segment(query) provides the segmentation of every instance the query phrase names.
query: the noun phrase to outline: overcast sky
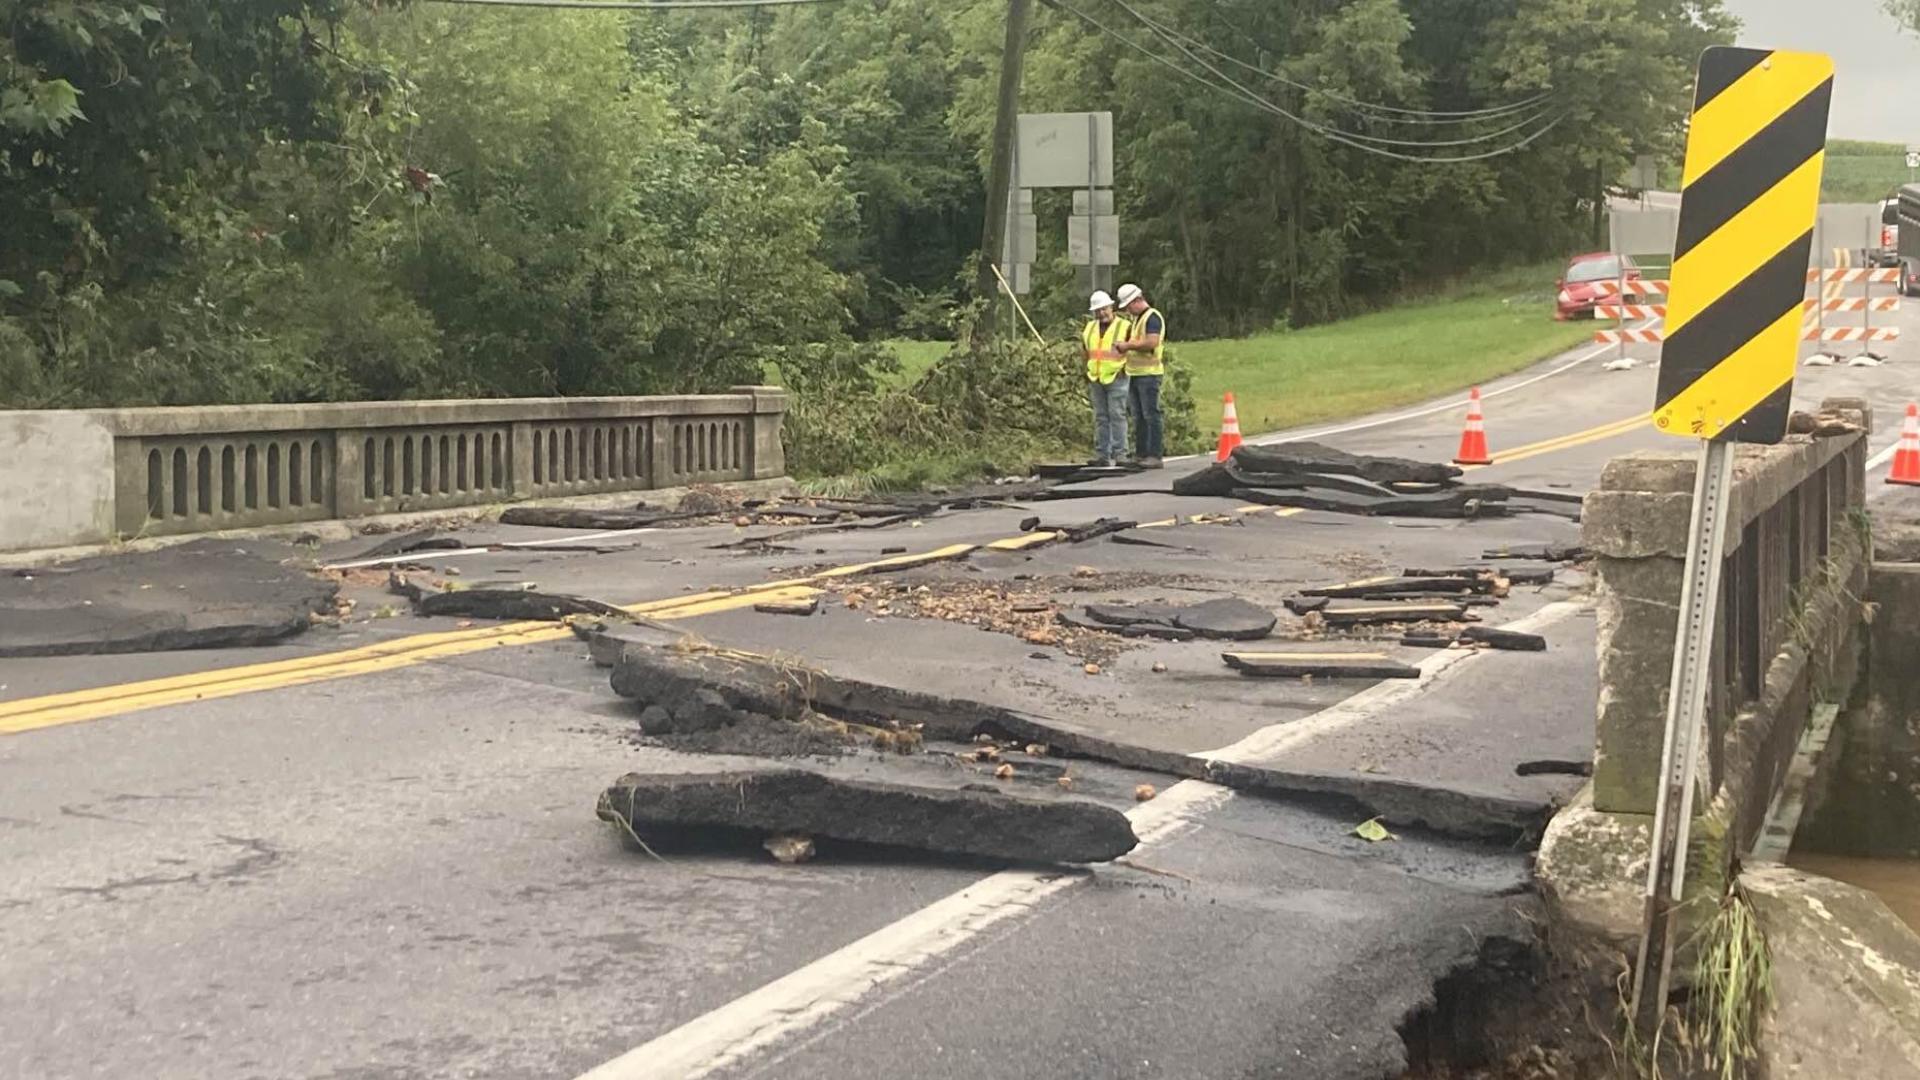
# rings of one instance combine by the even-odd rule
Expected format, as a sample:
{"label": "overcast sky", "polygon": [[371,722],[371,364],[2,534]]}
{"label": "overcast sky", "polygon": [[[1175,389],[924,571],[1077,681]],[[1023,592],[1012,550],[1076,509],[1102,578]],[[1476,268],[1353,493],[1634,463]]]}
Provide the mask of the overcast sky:
{"label": "overcast sky", "polygon": [[1830,117],[1830,136],[1920,144],[1920,37],[1903,31],[1898,21],[1886,14],[1879,0],[1726,0],[1725,7],[1744,22],[1737,42],[1758,47],[1824,52],[1832,55],[1837,69]]}

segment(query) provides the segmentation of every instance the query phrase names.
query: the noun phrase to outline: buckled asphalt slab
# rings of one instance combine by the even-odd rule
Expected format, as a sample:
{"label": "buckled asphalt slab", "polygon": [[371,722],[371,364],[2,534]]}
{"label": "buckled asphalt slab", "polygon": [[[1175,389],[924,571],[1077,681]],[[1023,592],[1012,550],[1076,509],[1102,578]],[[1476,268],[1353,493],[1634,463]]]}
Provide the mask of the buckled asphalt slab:
{"label": "buckled asphalt slab", "polygon": [[[52,690],[119,691],[129,681],[378,646],[407,656],[314,682],[259,680],[246,694],[141,698],[77,722],[0,737],[0,834],[10,871],[0,882],[0,1038],[7,1069],[22,1075],[254,1076],[473,1075],[509,1079],[578,1075],[641,1048],[682,1049],[703,1075],[1379,1075],[1395,1067],[1393,1021],[1443,972],[1511,928],[1511,891],[1526,882],[1525,854],[1408,831],[1377,845],[1353,837],[1353,815],[1304,802],[1235,797],[1216,786],[1159,776],[1160,797],[1132,812],[1163,831],[1125,864],[1065,875],[910,860],[825,859],[791,868],[738,852],[647,859],[590,819],[593,795],[633,768],[738,767],[739,759],[691,758],[629,743],[634,718],[571,636],[544,625],[484,648],[427,652],[424,635],[464,633],[454,622],[401,616],[313,631],[279,647],[77,660],[0,661],[0,707]],[[1172,704],[1247,692],[1238,719],[1207,718],[1219,752],[1262,716],[1273,734],[1320,733],[1281,747],[1303,775],[1378,766],[1464,791],[1480,777],[1442,771],[1420,754],[1378,754],[1403,724],[1411,742],[1461,735],[1470,714],[1508,723],[1473,696],[1590,651],[1578,614],[1553,623],[1545,655],[1473,655],[1400,700],[1383,687],[1233,682],[1211,645],[1132,647],[1077,684],[1062,658],[1023,700],[1064,693],[1153,730],[1150,657],[1168,657]],[[783,553],[712,552],[706,545],[742,535],[729,526],[594,540],[626,551],[427,555],[420,561],[625,603],[721,595],[679,624],[716,639],[780,622],[799,652],[846,608],[807,619],[748,614],[732,593],[907,547],[910,555],[1017,536],[1018,513],[983,509],[873,534],[830,534]],[[1422,526],[1257,512],[1238,525],[1155,529],[1214,556],[1163,551],[1163,566],[1203,580],[1113,590],[1121,598],[1251,592],[1268,571],[1284,582],[1350,579],[1342,550],[1388,566],[1474,559],[1483,543],[1542,539],[1565,525],[1527,519]],[[1031,646],[971,627],[877,621],[855,664],[958,647],[926,676],[972,695],[1019,676]],[[1542,399],[1539,431],[1522,431],[1524,394],[1491,399],[1495,450],[1644,409],[1651,382],[1610,392],[1596,376]],[[912,572],[994,582],[1096,562],[1113,577],[1127,564],[1108,546],[980,552]],[[1584,485],[1608,453],[1659,437],[1636,432],[1490,469],[1490,480]],[[1447,456],[1459,417],[1450,409],[1337,439],[1347,449]],[[1166,499],[1048,503],[1047,514],[1141,518],[1237,509],[1229,501]],[[1904,398],[1911,374],[1891,365],[1846,377]],[[1559,596],[1518,590],[1497,612],[1520,617]],[[1110,799],[1143,774],[1113,768],[1088,790]],[[1840,392],[1827,369],[1802,381],[1804,395]],[[1501,749],[1463,740],[1463,758]]]}

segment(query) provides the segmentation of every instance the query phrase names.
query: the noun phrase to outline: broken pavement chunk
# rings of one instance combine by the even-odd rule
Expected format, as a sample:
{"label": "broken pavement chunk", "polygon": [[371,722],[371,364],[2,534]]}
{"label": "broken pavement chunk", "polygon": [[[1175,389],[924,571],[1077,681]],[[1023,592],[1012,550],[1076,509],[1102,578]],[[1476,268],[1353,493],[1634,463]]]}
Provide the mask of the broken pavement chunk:
{"label": "broken pavement chunk", "polygon": [[1488,579],[1506,578],[1510,585],[1540,585],[1551,584],[1555,579],[1555,570],[1551,567],[1527,567],[1507,566],[1502,567],[1474,566],[1444,569],[1405,568],[1400,573],[1409,577],[1440,576],[1476,576]]}
{"label": "broken pavement chunk", "polygon": [[1277,621],[1276,613],[1266,608],[1235,597],[1207,601],[1181,609],[1175,620],[1175,625],[1192,631],[1202,637],[1235,640],[1250,640],[1264,637],[1271,633]]}
{"label": "broken pavement chunk", "polygon": [[1576,561],[1585,558],[1586,550],[1578,545],[1556,544],[1540,544],[1536,545],[1509,545],[1484,551],[1482,557],[1490,559],[1503,560],[1507,559],[1558,562]]}
{"label": "broken pavement chunk", "polygon": [[1157,623],[1172,625],[1182,610],[1179,606],[1159,603],[1126,604],[1089,603],[1084,608],[1087,615],[1098,622],[1121,626],[1143,623]]}
{"label": "broken pavement chunk", "polygon": [[293,549],[264,539],[236,540],[203,539],[152,551],[109,554],[0,576],[0,657],[116,654],[149,651],[265,645],[306,631],[313,617],[332,612],[339,584],[277,561],[297,554]]}
{"label": "broken pavement chunk", "polygon": [[1466,608],[1458,604],[1430,603],[1396,603],[1345,607],[1328,607],[1319,613],[1329,626],[1345,626],[1378,623],[1409,623],[1427,621],[1449,622],[1464,620]]}
{"label": "broken pavement chunk", "polygon": [[1301,594],[1309,597],[1360,598],[1384,594],[1429,593],[1479,593],[1491,590],[1491,580],[1476,574],[1428,575],[1382,576],[1334,585],[1303,589]]}
{"label": "broken pavement chunk", "polygon": [[1272,677],[1302,677],[1420,678],[1420,669],[1378,653],[1232,652],[1221,653],[1224,662],[1244,675]]}
{"label": "broken pavement chunk", "polygon": [[1425,518],[1471,518],[1503,516],[1510,512],[1505,505],[1507,493],[1503,488],[1487,486],[1462,486],[1431,494],[1411,494],[1374,497],[1334,491],[1309,492],[1235,487],[1230,493],[1232,497],[1258,504],[1370,516],[1399,516]]}
{"label": "broken pavement chunk", "polygon": [[1142,621],[1124,624],[1111,623],[1089,618],[1069,610],[1062,610],[1056,614],[1056,620],[1062,624],[1079,629],[1097,631],[1132,638],[1150,638],[1173,641],[1192,640],[1196,635],[1194,631],[1168,624]]}
{"label": "broken pavement chunk", "polygon": [[438,535],[437,530],[427,529],[394,535],[351,558],[339,562],[355,562],[382,558],[425,550],[452,550],[464,548],[468,545],[458,537]]}
{"label": "broken pavement chunk", "polygon": [[1312,472],[1358,476],[1379,483],[1412,482],[1446,484],[1464,474],[1460,468],[1451,465],[1400,458],[1353,454],[1310,441],[1295,441],[1267,446],[1243,445],[1233,452],[1232,463],[1251,471],[1281,473]]}
{"label": "broken pavement chunk", "polygon": [[[1134,528],[1138,522],[1109,517],[1103,517],[1091,522],[1075,524],[1042,524],[1038,518],[1026,518],[1021,523],[1021,532],[1044,532],[1054,534],[1054,540],[1075,544]],[[1028,528],[1028,522],[1033,522],[1032,527]]]}
{"label": "broken pavement chunk", "polygon": [[601,795],[596,811],[602,819],[623,824],[643,840],[661,830],[727,828],[756,833],[806,836],[1022,862],[1087,863],[1108,861],[1136,847],[1137,841],[1126,815],[1097,803],[1065,798],[1032,799],[1016,795],[833,778],[809,770],[777,770],[623,776]]}
{"label": "broken pavement chunk", "polygon": [[1523,651],[1544,651],[1547,647],[1546,639],[1542,635],[1477,625],[1464,628],[1459,636],[1459,640],[1464,643],[1485,645],[1497,649]]}
{"label": "broken pavement chunk", "polygon": [[761,613],[806,616],[816,614],[821,608],[821,598],[818,595],[804,599],[794,599],[763,601],[754,605],[754,610]]}
{"label": "broken pavement chunk", "polygon": [[558,621],[570,615],[592,615],[619,619],[627,616],[620,608],[591,599],[561,594],[551,594],[514,589],[475,588],[448,592],[422,592],[414,602],[415,612],[423,616],[457,616],[505,620]]}
{"label": "broken pavement chunk", "polygon": [[518,506],[505,509],[499,519],[501,524],[509,525],[599,530],[619,530],[648,527],[667,521],[684,519],[695,515],[680,512],[595,510],[554,507]]}

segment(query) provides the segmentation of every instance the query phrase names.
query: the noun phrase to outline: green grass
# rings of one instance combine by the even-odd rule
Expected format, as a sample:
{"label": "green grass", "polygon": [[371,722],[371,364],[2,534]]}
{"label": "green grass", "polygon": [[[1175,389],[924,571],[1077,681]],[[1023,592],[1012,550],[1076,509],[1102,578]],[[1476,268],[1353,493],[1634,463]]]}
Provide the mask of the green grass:
{"label": "green grass", "polygon": [[1479,275],[1474,281],[1386,310],[1304,330],[1261,334],[1246,338],[1172,342],[1176,360],[1194,373],[1194,392],[1203,429],[1214,429],[1223,394],[1234,392],[1242,432],[1249,434],[1344,418],[1419,401],[1511,373],[1591,337],[1593,323],[1552,321],[1552,283],[1561,265],[1557,262]]}
{"label": "green grass", "polygon": [[1822,197],[1824,201],[1849,203],[1872,202],[1886,198],[1899,186],[1910,182],[1910,172],[1905,166],[1904,144],[1867,142],[1852,140],[1831,140],[1828,145],[1823,174]]}
{"label": "green grass", "polygon": [[[1904,144],[1837,139],[1828,141],[1823,171],[1822,202],[1851,203],[1874,202],[1887,198],[1897,187],[1914,181],[1904,162]],[[1662,190],[1678,191],[1681,183],[1680,165],[1676,162],[1664,164],[1661,173]]]}
{"label": "green grass", "polygon": [[900,386],[913,383],[949,351],[953,343],[942,341],[923,341],[904,339],[892,339],[883,343],[899,358],[901,369],[895,380]]}

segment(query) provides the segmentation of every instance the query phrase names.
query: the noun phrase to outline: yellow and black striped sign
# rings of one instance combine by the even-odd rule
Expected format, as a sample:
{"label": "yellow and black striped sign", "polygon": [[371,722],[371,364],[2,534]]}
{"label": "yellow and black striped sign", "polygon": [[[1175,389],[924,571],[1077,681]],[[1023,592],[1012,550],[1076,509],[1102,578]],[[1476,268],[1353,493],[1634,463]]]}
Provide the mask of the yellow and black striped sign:
{"label": "yellow and black striped sign", "polygon": [[1675,435],[1745,442],[1777,442],[1784,436],[1798,351],[1806,276],[1819,197],[1833,69],[1829,56],[1718,46],[1705,51],[1700,62],[1688,140],[1664,345],[1654,413],[1656,429]]}

